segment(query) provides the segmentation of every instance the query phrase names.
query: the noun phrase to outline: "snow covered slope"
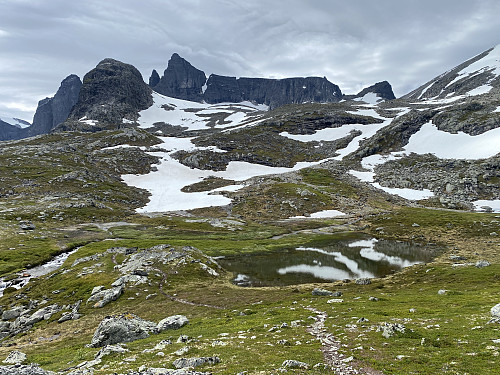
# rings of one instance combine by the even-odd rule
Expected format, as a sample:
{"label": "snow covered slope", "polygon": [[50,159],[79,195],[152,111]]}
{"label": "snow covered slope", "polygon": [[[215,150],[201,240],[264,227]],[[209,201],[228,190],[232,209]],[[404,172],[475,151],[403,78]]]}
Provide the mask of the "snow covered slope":
{"label": "snow covered slope", "polygon": [[154,104],[147,109],[139,112],[139,127],[144,128],[150,128],[156,125],[159,127],[163,126],[180,127],[184,130],[198,130],[232,128],[234,127],[250,125],[261,119],[264,111],[267,111],[267,106],[261,105],[255,105],[249,102],[235,103],[224,103],[212,105],[172,98],[153,92],[153,98]]}
{"label": "snow covered slope", "polygon": [[415,100],[418,99],[446,99],[460,97],[475,96],[491,92],[493,89],[500,90],[500,45],[496,46],[446,72],[406,95],[402,98]]}

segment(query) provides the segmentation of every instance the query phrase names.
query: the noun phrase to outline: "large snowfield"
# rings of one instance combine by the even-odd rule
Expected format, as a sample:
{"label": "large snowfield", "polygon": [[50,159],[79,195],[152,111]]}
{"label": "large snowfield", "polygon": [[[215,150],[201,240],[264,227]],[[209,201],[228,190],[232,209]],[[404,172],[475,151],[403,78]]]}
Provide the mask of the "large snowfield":
{"label": "large snowfield", "polygon": [[245,185],[240,184],[232,185],[206,192],[194,192],[186,193],[181,191],[182,188],[212,176],[241,182],[253,177],[267,175],[284,173],[316,165],[322,162],[305,162],[297,163],[293,168],[273,167],[245,162],[233,161],[229,163],[225,171],[214,171],[189,168],[173,158],[171,154],[180,150],[190,151],[197,148],[189,138],[160,137],[164,143],[157,146],[170,151],[166,152],[151,152],[150,154],[161,158],[160,164],[156,165],[157,170],[144,175],[123,175],[122,179],[129,185],[148,190],[151,194],[149,203],[144,207],[140,208],[137,212],[160,212],[186,210],[206,207],[227,205],[231,202],[229,198],[219,195],[219,191],[233,191],[241,188]]}
{"label": "large snowfield", "polygon": [[[235,191],[244,187],[244,181],[252,177],[285,173],[319,164],[327,160],[311,163],[298,163],[292,168],[278,168],[244,162],[231,161],[225,171],[214,171],[189,168],[171,157],[173,153],[180,150],[190,151],[208,149],[217,152],[225,152],[214,147],[195,147],[190,138],[160,137],[164,143],[158,146],[169,151],[165,152],[151,152],[161,160],[156,166],[157,170],[144,175],[123,175],[123,179],[127,184],[148,190],[151,194],[149,203],[137,211],[144,213],[186,210],[214,206],[224,206],[232,201],[220,193],[224,191]],[[374,181],[376,166],[411,153],[422,154],[431,153],[440,158],[466,159],[473,160],[491,157],[499,152],[500,138],[500,128],[494,129],[477,136],[473,136],[460,132],[453,134],[442,131],[429,122],[411,137],[403,152],[393,153],[389,155],[372,155],[362,160],[363,171],[350,170],[349,173],[379,189],[410,200],[418,200],[430,198],[435,195],[429,190],[421,190],[384,187]],[[226,115],[223,123],[216,123],[215,127],[224,132],[243,127],[256,125],[263,120],[261,111],[268,109],[264,106],[258,106],[251,103],[227,103],[212,105],[171,98],[154,93],[154,105],[140,113],[139,123],[141,128],[148,128],[158,121],[192,130],[208,129],[209,115]],[[295,135],[285,132],[280,133],[281,136],[303,142],[311,142],[334,141],[347,136],[354,131],[362,132],[344,148],[337,151],[337,155],[333,159],[340,160],[360,147],[360,142],[373,136],[380,130],[390,124],[393,119],[380,116],[372,105],[364,105],[350,113],[378,118],[384,121],[379,124],[349,124],[334,128],[321,129],[310,135]],[[236,184],[204,192],[183,193],[182,188],[212,176],[236,181]],[[342,212],[332,210],[313,214],[311,218],[331,217],[342,216]],[[400,116],[408,112],[411,108],[395,108]],[[496,202],[482,203],[477,205],[497,206]],[[464,70],[463,74],[467,74],[469,70]]]}

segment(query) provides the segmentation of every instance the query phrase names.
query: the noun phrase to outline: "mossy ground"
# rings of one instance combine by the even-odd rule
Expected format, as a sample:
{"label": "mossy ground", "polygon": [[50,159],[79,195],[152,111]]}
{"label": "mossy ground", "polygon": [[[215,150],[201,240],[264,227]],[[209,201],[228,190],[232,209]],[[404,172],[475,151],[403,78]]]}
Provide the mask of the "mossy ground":
{"label": "mossy ground", "polygon": [[[488,324],[491,307],[500,302],[500,240],[493,233],[500,233],[498,215],[399,206],[399,201],[365,187],[354,185],[332,170],[316,168],[303,170],[290,180],[271,177],[257,188],[245,188],[229,210],[214,208],[195,210],[192,217],[166,216],[147,217],[134,214],[132,209],[147,201],[147,195],[116,180],[103,180],[101,175],[84,175],[85,182],[75,179],[61,185],[49,182],[74,170],[84,171],[86,163],[97,163],[106,170],[105,176],[123,173],[107,154],[96,150],[120,144],[152,146],[157,141],[150,137],[137,141],[119,132],[109,132],[107,139],[92,134],[81,137],[82,149],[62,152],[58,163],[53,150],[74,141],[75,134],[52,135],[18,142],[1,150],[0,166],[0,276],[10,277],[15,272],[46,261],[56,254],[76,246],[82,246],[54,275],[36,280],[20,291],[7,291],[0,304],[4,309],[36,299],[64,305],[87,300],[93,287],[100,285],[108,286],[120,275],[114,266],[123,259],[108,254],[99,259],[101,264],[93,274],[78,276],[87,264],[79,264],[66,273],[76,258],[101,253],[114,246],[146,248],[159,244],[169,244],[175,247],[194,246],[210,257],[279,250],[361,231],[375,236],[443,245],[448,249],[432,263],[412,267],[364,286],[342,282],[266,288],[240,288],[231,284],[231,275],[221,270],[218,278],[201,272],[196,262],[169,274],[164,292],[199,305],[188,305],[171,299],[158,289],[162,276],[150,275],[151,284],[128,288],[118,300],[98,310],[83,302],[80,320],[57,323],[60,313],[35,325],[31,331],[6,340],[0,350],[0,358],[15,348],[25,352],[29,362],[37,362],[47,369],[59,371],[92,359],[99,349],[86,347],[100,321],[107,315],[130,312],[143,318],[157,321],[166,316],[184,313],[191,323],[177,331],[167,332],[128,344],[129,353],[106,356],[95,374],[123,373],[144,364],[154,367],[169,367],[177,356],[172,353],[186,345],[175,342],[181,333],[192,337],[186,357],[219,355],[222,363],[206,370],[219,374],[234,374],[240,372],[271,374],[287,359],[295,359],[312,365],[323,362],[320,343],[307,331],[314,315],[307,307],[327,312],[326,329],[343,341],[342,353],[358,366],[376,369],[388,374],[500,374],[499,350],[500,324]],[[352,208],[353,215],[333,220],[279,220],[322,210]],[[385,338],[375,329],[383,322],[405,324],[406,334]],[[312,296],[311,291],[316,286],[343,293],[343,303],[328,303],[329,298]],[[173,343],[162,350],[143,352],[171,336]],[[322,374],[323,368],[288,371],[292,373]],[[20,220],[30,220],[36,230],[20,230]],[[468,258],[459,266],[453,265],[450,254]],[[488,260],[492,266],[479,269],[473,264],[480,259]],[[131,163],[130,168],[140,170],[149,163]],[[76,201],[89,200],[83,207],[71,206]],[[131,225],[101,225],[110,222],[125,222]],[[436,293],[441,289],[449,291],[443,295]],[[369,321],[356,323],[361,316]],[[205,307],[201,304],[215,305],[221,308]],[[301,321],[292,328],[291,321]],[[354,211],[359,205],[367,209]],[[47,142],[54,147],[42,148]]]}
{"label": "mossy ground", "polygon": [[[151,284],[130,288],[116,301],[99,310],[84,304],[80,310],[84,315],[80,320],[57,324],[60,314],[36,325],[32,331],[8,340],[14,347],[0,348],[3,356],[14,348],[27,353],[29,360],[53,370],[62,370],[92,359],[99,349],[85,348],[101,318],[111,314],[129,312],[156,321],[168,315],[181,314],[188,316],[190,324],[177,331],[170,331],[128,344],[129,352],[107,356],[96,374],[110,374],[136,369],[144,363],[154,367],[169,367],[178,356],[172,353],[186,345],[190,347],[185,357],[219,355],[221,364],[205,369],[222,374],[233,374],[241,371],[274,373],[285,359],[296,359],[312,365],[323,362],[320,343],[305,329],[312,323],[310,307],[327,313],[326,329],[343,341],[342,353],[359,366],[381,370],[387,374],[426,374],[447,373],[492,374],[500,372],[499,345],[492,341],[500,338],[499,324],[489,324],[489,309],[500,300],[500,262],[498,252],[499,240],[489,234],[499,228],[495,214],[479,214],[440,210],[403,208],[365,218],[360,227],[379,236],[437,242],[447,245],[449,250],[433,263],[415,266],[365,286],[341,282],[324,284],[266,288],[241,288],[230,284],[230,274],[222,272],[220,277],[210,277],[189,265],[170,279],[166,291],[191,302],[218,306],[222,309],[186,305],[172,300],[158,291],[158,276],[151,276]],[[67,231],[53,228],[37,229],[47,231],[49,243],[77,241],[64,235],[79,233],[89,243],[69,258],[61,271],[68,268],[76,258],[103,252],[114,245],[144,248],[163,243],[178,247],[193,246],[212,256],[278,249],[341,234],[312,235],[311,229],[338,224],[342,221],[314,221],[261,223],[246,221],[236,228],[211,226],[210,220],[163,216],[152,218],[137,216],[126,219],[135,225],[111,227],[106,232],[91,225],[74,226]],[[30,299],[48,299],[50,303],[65,304],[87,299],[95,285],[108,285],[118,277],[110,254],[99,260],[103,272],[81,277],[74,277],[86,264],[79,264],[73,271],[34,281],[26,290],[8,293],[0,301],[4,307],[26,302],[20,295],[28,295]],[[451,253],[468,256],[466,263],[485,258],[493,265],[480,269],[468,264],[456,268],[448,258]],[[311,296],[311,290],[316,286],[343,292],[343,303],[326,303],[330,298]],[[376,329],[383,322],[404,324],[407,332],[386,339]],[[28,249],[36,249],[37,240],[12,232],[11,242],[16,243],[23,239]],[[144,353],[168,337],[174,342],[163,349]],[[292,373],[325,373],[324,368],[293,370]],[[182,333],[194,340],[187,344],[175,342]],[[15,221],[3,221],[2,228],[18,225]],[[281,327],[283,322],[290,326],[269,331],[274,326]],[[436,293],[441,289],[449,291],[443,295]],[[369,321],[356,323],[361,316]],[[302,321],[292,328],[291,321]],[[368,297],[376,297],[379,301],[370,301]]]}

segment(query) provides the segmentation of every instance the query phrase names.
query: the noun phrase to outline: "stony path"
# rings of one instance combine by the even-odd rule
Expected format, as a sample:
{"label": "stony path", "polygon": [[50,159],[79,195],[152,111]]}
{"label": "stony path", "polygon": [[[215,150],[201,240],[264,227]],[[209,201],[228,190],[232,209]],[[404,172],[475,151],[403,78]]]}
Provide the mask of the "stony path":
{"label": "stony path", "polygon": [[306,330],[318,339],[321,343],[325,363],[332,368],[335,374],[340,375],[353,375],[357,374],[376,375],[384,375],[380,372],[369,368],[356,369],[350,362],[339,350],[342,344],[333,334],[329,333],[325,327],[325,322],[328,317],[328,313],[309,307],[305,308],[315,314],[315,322]]}

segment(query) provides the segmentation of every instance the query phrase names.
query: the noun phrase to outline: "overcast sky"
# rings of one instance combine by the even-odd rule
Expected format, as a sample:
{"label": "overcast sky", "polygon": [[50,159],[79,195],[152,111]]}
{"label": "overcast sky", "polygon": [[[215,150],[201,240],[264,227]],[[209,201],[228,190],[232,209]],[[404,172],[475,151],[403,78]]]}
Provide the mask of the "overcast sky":
{"label": "overcast sky", "polygon": [[81,77],[107,56],[135,65],[147,81],[153,67],[162,74],[172,53],[176,52],[207,74],[277,78],[300,76],[325,76],[345,93],[354,93],[378,81],[389,80],[397,96],[401,96],[454,66],[500,43],[500,1],[492,0],[289,0],[0,0],[0,116],[18,117],[31,121],[39,99],[54,95],[61,81],[72,72]]}

